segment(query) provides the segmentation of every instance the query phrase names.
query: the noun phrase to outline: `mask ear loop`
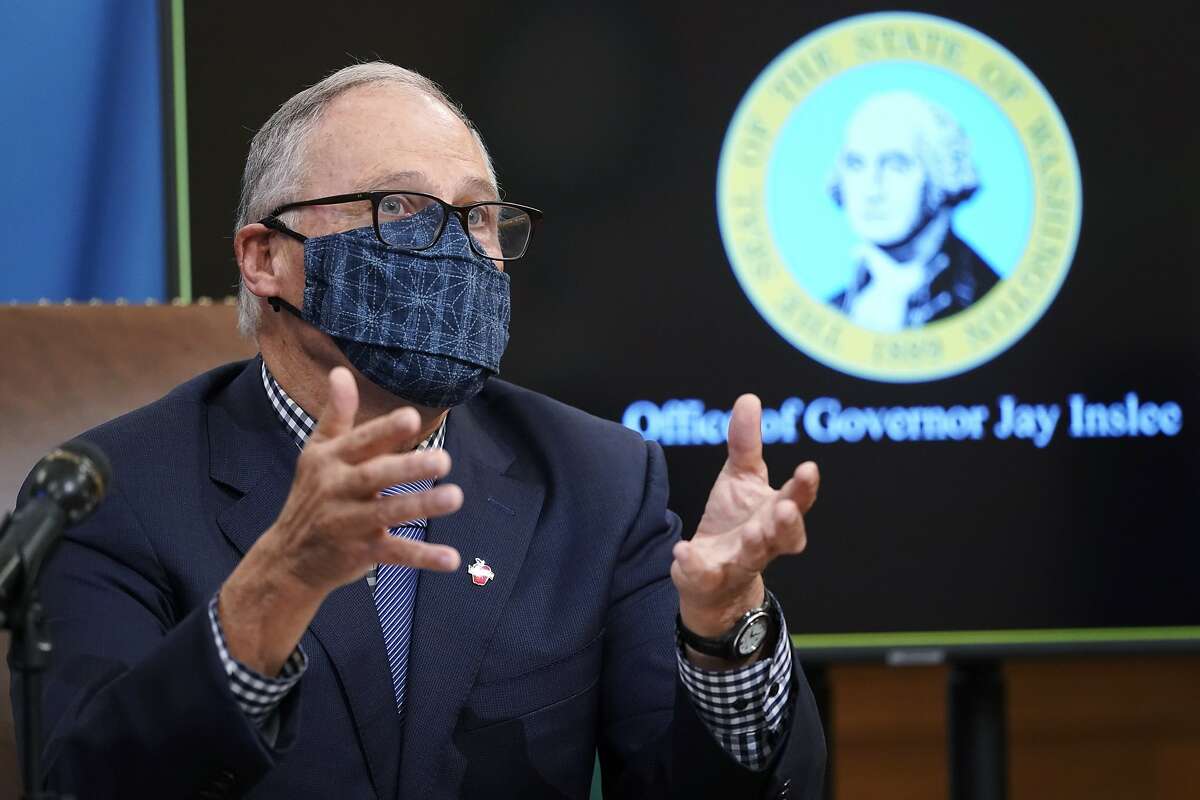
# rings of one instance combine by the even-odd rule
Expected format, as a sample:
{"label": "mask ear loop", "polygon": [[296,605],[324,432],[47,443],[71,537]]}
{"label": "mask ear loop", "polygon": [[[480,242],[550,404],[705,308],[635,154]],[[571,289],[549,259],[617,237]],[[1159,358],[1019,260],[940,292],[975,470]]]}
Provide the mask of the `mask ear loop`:
{"label": "mask ear loop", "polygon": [[267,297],[267,302],[276,314],[282,310],[286,310],[302,320],[303,318],[302,312],[294,306],[285,300],[276,296]]}
{"label": "mask ear loop", "polygon": [[[258,222],[272,230],[289,236],[303,243],[308,238],[292,230],[277,217],[273,215],[269,215]],[[303,320],[302,312],[291,304],[279,297],[274,296],[266,298],[273,311],[277,313],[284,309]]]}

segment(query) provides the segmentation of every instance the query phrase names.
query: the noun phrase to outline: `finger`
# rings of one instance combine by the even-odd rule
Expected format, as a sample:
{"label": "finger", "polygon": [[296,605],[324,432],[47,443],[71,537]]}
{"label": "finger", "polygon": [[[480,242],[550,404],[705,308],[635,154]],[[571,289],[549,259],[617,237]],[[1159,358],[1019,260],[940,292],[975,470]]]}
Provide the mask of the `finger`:
{"label": "finger", "polygon": [[744,570],[751,573],[761,573],[769,563],[773,556],[771,531],[761,525],[755,524],[750,524],[745,526],[741,533],[741,546],[737,564]]}
{"label": "finger", "polygon": [[744,394],[737,399],[732,410],[728,433],[728,459],[730,464],[737,469],[759,471],[763,468],[761,429],[761,402],[758,397],[752,394]]}
{"label": "finger", "polygon": [[690,552],[689,554],[690,545],[689,541],[681,540],[674,545],[672,551],[673,558],[677,561],[681,562],[681,567],[684,561],[690,562]]}
{"label": "finger", "polygon": [[806,545],[806,530],[802,512],[794,501],[787,499],[781,499],[774,504],[772,511],[771,526],[767,533],[767,544],[769,552],[768,561],[779,555],[803,552]]}
{"label": "finger", "polygon": [[327,401],[320,414],[319,420],[311,438],[314,442],[326,441],[338,437],[353,428],[354,418],[358,408],[358,391],[353,377],[349,370],[340,366],[332,369],[329,374]]}
{"label": "finger", "polygon": [[413,438],[420,432],[421,420],[416,410],[410,407],[403,407],[358,426],[340,436],[332,446],[332,450],[342,459],[348,463],[359,463],[379,454],[393,452],[405,443],[411,443]]}
{"label": "finger", "polygon": [[701,548],[689,541],[680,541],[673,548],[674,563],[672,573],[677,566],[684,579],[693,587],[702,592],[710,593],[722,587],[726,583],[725,562],[707,557]]}
{"label": "finger", "polygon": [[765,507],[755,520],[745,525],[739,532],[739,549],[736,561],[738,566],[750,572],[761,573],[777,556],[802,552],[806,544],[806,536],[803,516],[795,502],[785,497],[777,496],[776,500]]}
{"label": "finger", "polygon": [[815,503],[818,493],[820,481],[819,469],[814,462],[804,462],[795,469],[792,477],[781,487],[780,496],[792,500],[797,506],[802,514],[807,513]]}
{"label": "finger", "polygon": [[461,507],[463,500],[462,490],[455,484],[442,484],[429,490],[407,494],[380,497],[376,496],[356,503],[347,513],[347,524],[358,530],[393,528],[416,519],[427,519],[452,514]]}
{"label": "finger", "polygon": [[689,541],[679,541],[674,546],[672,552],[674,559],[673,570],[678,569],[689,583],[697,584],[703,580],[706,572],[703,560],[701,556]]}
{"label": "finger", "polygon": [[362,498],[372,496],[389,487],[425,480],[436,479],[447,474],[451,465],[451,457],[444,451],[439,449],[399,454],[379,455],[346,472],[347,491]]}
{"label": "finger", "polygon": [[461,563],[461,557],[457,550],[449,546],[428,543],[396,536],[388,536],[378,541],[375,550],[375,560],[379,563],[395,564],[429,570],[448,572],[458,569]]}

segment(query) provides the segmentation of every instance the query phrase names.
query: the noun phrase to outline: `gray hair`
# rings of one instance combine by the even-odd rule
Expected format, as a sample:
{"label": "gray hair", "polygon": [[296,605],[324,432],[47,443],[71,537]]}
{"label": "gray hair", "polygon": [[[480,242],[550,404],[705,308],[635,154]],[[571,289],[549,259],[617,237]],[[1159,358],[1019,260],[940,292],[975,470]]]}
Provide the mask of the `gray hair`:
{"label": "gray hair", "polygon": [[[972,197],[980,188],[978,174],[971,152],[971,142],[962,126],[945,108],[916,93],[901,90],[880,93],[870,96],[858,106],[847,125],[847,131],[855,121],[866,119],[898,129],[909,125],[916,139],[915,146],[928,175],[936,207],[954,207]],[[830,176],[828,189],[836,204],[841,205],[841,154]]]}
{"label": "gray hair", "polygon": [[[252,139],[245,167],[234,231],[264,217],[279,206],[295,200],[306,173],[306,144],[328,105],[337,97],[354,88],[379,84],[397,85],[417,91],[443,103],[468,127],[480,148],[491,180],[496,183],[495,170],[486,147],[477,129],[457,104],[453,102],[435,82],[417,72],[390,63],[377,61],[352,65],[336,71],[323,80],[291,97],[272,115]],[[261,302],[239,279],[238,312],[238,327],[243,336],[254,337],[261,323]]]}

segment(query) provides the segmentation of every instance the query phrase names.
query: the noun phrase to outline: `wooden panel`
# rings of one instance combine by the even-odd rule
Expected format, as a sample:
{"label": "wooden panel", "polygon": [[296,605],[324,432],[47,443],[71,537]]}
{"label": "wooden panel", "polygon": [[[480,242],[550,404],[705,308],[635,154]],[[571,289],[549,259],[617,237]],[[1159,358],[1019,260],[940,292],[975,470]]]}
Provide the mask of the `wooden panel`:
{"label": "wooden panel", "polygon": [[1190,657],[1141,658],[1015,662],[1008,667],[1013,797],[1018,798],[1051,797],[1105,797],[1113,800],[1200,797],[1200,658]]}
{"label": "wooden panel", "polygon": [[917,667],[891,668],[881,666],[845,665],[830,669],[833,695],[834,761],[834,784],[837,798],[887,798],[891,800],[943,800],[947,795],[945,737],[945,683],[947,671],[941,667]]}
{"label": "wooden panel", "polygon": [[[1010,787],[1012,800],[1084,800],[1178,800],[1200,796],[1200,656],[1163,656],[1089,659],[1018,660],[1005,667],[1009,701]],[[847,800],[879,797],[942,800],[948,796],[945,738],[945,668],[895,668],[855,665],[833,667],[836,797]]]}
{"label": "wooden panel", "polygon": [[[54,446],[98,424],[159,398],[174,386],[207,369],[255,354],[256,346],[237,335],[235,306],[225,304],[188,306],[19,306],[0,309],[0,511],[9,509],[24,478],[34,463]],[[20,791],[6,665],[0,667],[0,800],[16,800]],[[7,653],[8,636],[2,635],[0,644]]]}
{"label": "wooden panel", "polygon": [[28,470],[47,450],[76,434],[162,396],[167,390],[200,372],[257,352],[254,344],[237,336],[235,308],[231,305],[189,306],[21,306],[0,308],[0,496],[0,508],[9,508]]}

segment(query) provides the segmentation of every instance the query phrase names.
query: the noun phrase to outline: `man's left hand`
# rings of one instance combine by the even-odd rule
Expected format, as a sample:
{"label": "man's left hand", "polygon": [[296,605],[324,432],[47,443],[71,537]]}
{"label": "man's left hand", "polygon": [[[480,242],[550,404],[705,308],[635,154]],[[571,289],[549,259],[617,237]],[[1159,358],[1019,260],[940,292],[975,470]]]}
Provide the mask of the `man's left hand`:
{"label": "man's left hand", "polygon": [[[816,499],[820,475],[814,462],[801,463],[779,490],[772,489],[762,454],[761,423],[761,402],[755,395],[745,395],[735,401],[728,432],[728,457],[710,493],[702,519],[692,540],[675,544],[671,575],[680,595],[680,613],[684,626],[703,637],[716,638],[726,633],[749,610],[764,603],[763,569],[777,556],[802,552],[807,543],[804,517]],[[714,663],[689,651],[689,658],[709,667],[734,666]]]}

